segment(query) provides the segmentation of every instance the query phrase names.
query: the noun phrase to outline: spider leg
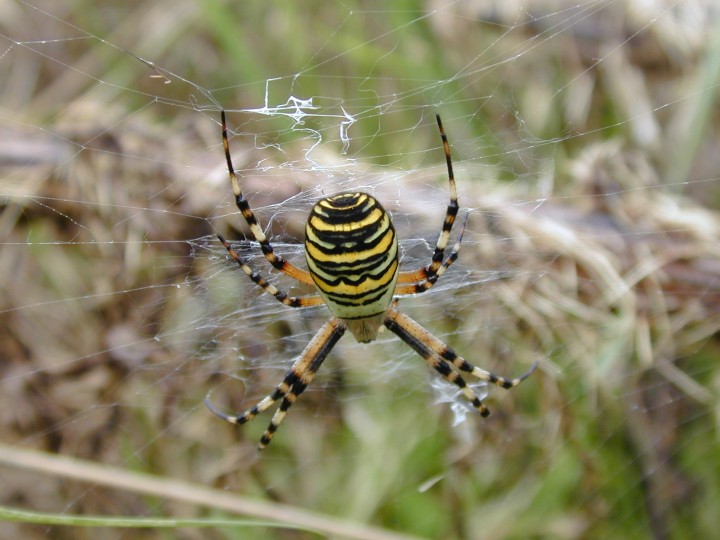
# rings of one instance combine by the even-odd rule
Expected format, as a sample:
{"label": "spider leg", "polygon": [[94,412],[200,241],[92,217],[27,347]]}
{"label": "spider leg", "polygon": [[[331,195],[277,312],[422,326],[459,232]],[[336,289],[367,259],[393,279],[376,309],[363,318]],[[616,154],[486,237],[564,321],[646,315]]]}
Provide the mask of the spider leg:
{"label": "spider leg", "polygon": [[436,114],[436,119],[441,137],[446,160],[447,169],[450,194],[450,202],[447,208],[440,235],[439,235],[434,252],[431,258],[431,263],[425,267],[413,272],[402,272],[399,277],[399,283],[409,283],[427,280],[432,282],[428,287],[420,291],[414,292],[422,292],[430,288],[437,278],[438,273],[444,265],[444,252],[448,244],[453,225],[455,221],[459,208],[457,197],[457,192],[452,163],[451,152],[447,137],[446,137],[440,116]]}
{"label": "spider leg", "polygon": [[278,289],[270,283],[261,275],[244,262],[239,255],[225,239],[222,235],[218,234],[219,240],[225,247],[229,254],[237,263],[247,276],[256,284],[261,287],[264,291],[273,296],[279,301],[285,305],[291,307],[305,307],[322,304],[323,300],[319,295],[315,295],[300,297],[293,297]]}
{"label": "spider leg", "polygon": [[258,449],[262,449],[270,443],[275,432],[286,415],[288,410],[306,388],[314,379],[319,368],[332,349],[345,332],[346,326],[341,320],[333,317],[326,322],[316,334],[287,372],[283,380],[272,392],[251,408],[242,413],[234,415],[225,414],[216,408],[208,398],[204,399],[206,406],[217,416],[233,424],[241,425],[247,423],[260,413],[270,408],[281,400],[280,406],[274,414],[268,427],[263,434]]}
{"label": "spider leg", "polygon": [[412,272],[399,272],[398,283],[395,290],[395,295],[417,294],[429,290],[453,263],[457,260],[462,240],[466,226],[469,214],[465,214],[457,240],[450,254],[438,269],[433,275],[423,279],[424,269]]}
{"label": "spider leg", "polygon": [[229,177],[231,184],[237,207],[245,219],[253,236],[260,245],[262,251],[265,257],[275,269],[303,283],[312,285],[314,283],[309,273],[296,267],[279,256],[275,254],[272,246],[268,240],[243,194],[238,179],[237,174],[233,166],[229,148],[228,133],[225,113],[224,109],[221,113],[222,134],[223,144],[227,165]]}
{"label": "spider leg", "polygon": [[445,218],[442,226],[442,230],[437,242],[430,264],[426,269],[428,277],[433,276],[441,266],[444,256],[444,251],[449,241],[451,231],[459,209],[457,198],[457,192],[452,163],[450,147],[442,123],[440,116],[436,114],[436,119],[440,133],[446,160],[450,193],[450,202],[447,208]]}
{"label": "spider leg", "polygon": [[463,372],[468,373],[481,380],[486,381],[507,389],[517,386],[534,372],[538,364],[537,362],[525,373],[519,377],[512,379],[508,379],[474,366],[455,353],[452,349],[426,330],[411,318],[399,312],[393,304],[389,309],[384,322],[385,326],[397,335],[449,381],[461,389],[467,398],[482,416],[489,416],[489,411],[471,389],[467,386],[465,381],[459,373],[452,371],[450,365]]}

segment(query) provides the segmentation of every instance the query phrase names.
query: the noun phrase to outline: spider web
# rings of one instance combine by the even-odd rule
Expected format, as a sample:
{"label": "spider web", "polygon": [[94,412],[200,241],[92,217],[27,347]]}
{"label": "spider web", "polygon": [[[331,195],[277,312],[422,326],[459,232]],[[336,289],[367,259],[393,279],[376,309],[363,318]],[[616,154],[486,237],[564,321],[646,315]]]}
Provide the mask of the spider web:
{"label": "spider web", "polygon": [[[720,488],[717,349],[720,243],[716,117],[720,47],[716,6],[699,0],[466,2],[438,0],[389,8],[382,2],[178,2],[90,4],[8,0],[0,3],[0,171],[0,276],[0,505],[56,515],[212,517],[239,513],[351,538],[645,538],[711,537]],[[225,168],[219,122],[219,110],[228,110],[231,152],[246,195],[279,254],[303,268],[301,243],[307,211],[320,197],[343,190],[368,190],[393,214],[406,270],[428,264],[448,201],[447,174],[434,114],[441,114],[452,148],[462,212],[470,214],[459,260],[428,293],[400,300],[400,309],[478,366],[512,378],[540,359],[539,371],[511,392],[474,385],[494,414],[481,420],[458,393],[388,332],[369,345],[344,337],[262,454],[254,449],[270,417],[266,414],[239,429],[216,419],[202,403],[207,395],[222,411],[242,411],[271,391],[329,314],[324,306],[292,311],[257,289],[228,258],[215,233],[222,232],[252,265],[292,295],[311,292],[269,269],[235,207]],[[79,525],[43,526],[7,523],[8,535],[29,538],[86,538],[95,532]],[[217,523],[210,529],[175,528],[178,537],[227,538],[235,532]],[[105,523],[105,538],[137,538],[137,531]],[[269,528],[252,528],[258,538],[285,537]],[[166,534],[146,528],[148,539]]]}

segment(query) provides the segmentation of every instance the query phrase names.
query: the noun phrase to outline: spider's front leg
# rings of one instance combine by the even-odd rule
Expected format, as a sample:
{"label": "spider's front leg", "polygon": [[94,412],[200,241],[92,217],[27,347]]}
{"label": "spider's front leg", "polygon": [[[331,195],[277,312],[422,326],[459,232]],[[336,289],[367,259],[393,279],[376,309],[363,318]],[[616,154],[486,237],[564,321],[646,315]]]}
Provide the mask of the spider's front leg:
{"label": "spider's front leg", "polygon": [[333,317],[324,324],[290,368],[282,381],[273,392],[245,412],[235,415],[229,415],[216,408],[209,398],[204,399],[206,406],[217,416],[233,424],[243,425],[262,412],[270,408],[280,401],[280,405],[273,416],[259,443],[259,450],[267,446],[292,405],[313,380],[319,368],[329,353],[345,332],[346,326],[341,320]]}
{"label": "spider's front leg", "polygon": [[[399,337],[421,356],[425,359],[427,363],[447,380],[459,388],[483,417],[489,416],[490,412],[466,382],[459,372],[467,373],[481,380],[489,382],[506,389],[516,386],[526,379],[534,372],[538,365],[537,360],[527,372],[516,378],[510,379],[499,376],[471,364],[458,355],[448,346],[409,317],[399,312],[396,308],[396,301],[389,309],[384,322],[385,326]],[[454,371],[453,367],[459,371]]]}

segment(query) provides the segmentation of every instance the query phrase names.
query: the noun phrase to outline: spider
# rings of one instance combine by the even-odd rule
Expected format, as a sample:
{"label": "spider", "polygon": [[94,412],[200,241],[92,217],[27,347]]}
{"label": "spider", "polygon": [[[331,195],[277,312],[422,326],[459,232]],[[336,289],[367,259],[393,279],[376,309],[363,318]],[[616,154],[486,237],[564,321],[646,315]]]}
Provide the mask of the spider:
{"label": "spider", "polygon": [[259,450],[267,446],[292,405],[313,380],[322,363],[348,329],[360,343],[374,341],[383,325],[413,349],[440,375],[460,389],[475,409],[485,418],[491,413],[467,383],[463,374],[509,389],[518,385],[535,371],[538,361],[525,373],[513,380],[501,377],[471,364],[409,317],[398,311],[397,296],[427,292],[456,260],[467,220],[466,213],[455,246],[446,258],[445,252],[459,209],[449,144],[439,115],[435,115],[445,155],[449,185],[450,200],[434,252],[428,265],[413,271],[399,271],[398,242],[390,216],[373,196],[363,192],[344,192],[319,200],[312,209],[306,225],[304,246],[308,271],[296,267],[276,254],[243,194],[231,160],[225,112],[221,111],[222,139],[229,177],[236,204],[265,257],[272,267],[302,283],[316,286],[317,295],[294,297],[278,289],[248,265],[222,235],[217,235],[230,256],[253,282],[286,306],[297,308],[325,304],[332,314],[288,370],[282,382],[269,394],[245,412],[229,415],[219,411],[207,397],[205,404],[217,416],[233,424],[244,424],[280,402],[259,443]]}

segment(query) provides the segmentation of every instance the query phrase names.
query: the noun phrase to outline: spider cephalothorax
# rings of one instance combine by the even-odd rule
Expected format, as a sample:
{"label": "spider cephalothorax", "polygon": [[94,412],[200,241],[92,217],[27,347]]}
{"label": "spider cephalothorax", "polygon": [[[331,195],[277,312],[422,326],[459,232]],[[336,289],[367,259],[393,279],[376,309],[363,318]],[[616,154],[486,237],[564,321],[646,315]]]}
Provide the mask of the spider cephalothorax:
{"label": "spider cephalothorax", "polygon": [[398,242],[390,216],[373,196],[362,192],[345,192],[322,199],[312,208],[306,227],[305,252],[309,272],[295,267],[276,254],[243,195],[230,155],[224,110],[221,114],[223,144],[231,184],[237,205],[266,258],[275,269],[303,283],[316,286],[318,295],[291,297],[271,284],[245,263],[229,243],[218,235],[229,254],[254,283],[289,307],[305,307],[324,303],[333,315],[316,334],[273,392],[245,412],[235,415],[222,414],[208,399],[205,404],[218,416],[234,424],[242,424],[281,401],[260,441],[260,449],[268,444],[291,406],[314,378],[319,367],[337,342],[348,329],[360,343],[372,341],[384,325],[425,359],[427,363],[447,380],[458,387],[483,417],[490,413],[463,378],[463,373],[508,389],[525,380],[537,368],[537,362],[519,378],[506,379],[472,365],[409,317],[397,311],[397,296],[426,292],[457,258],[465,226],[464,221],[452,252],[445,258],[445,252],[459,208],[449,145],[439,116],[436,117],[445,153],[450,191],[450,200],[430,264],[414,271],[399,271]]}

